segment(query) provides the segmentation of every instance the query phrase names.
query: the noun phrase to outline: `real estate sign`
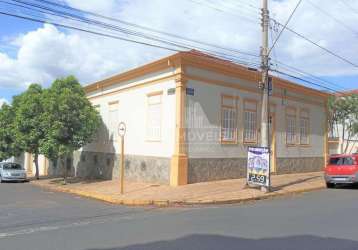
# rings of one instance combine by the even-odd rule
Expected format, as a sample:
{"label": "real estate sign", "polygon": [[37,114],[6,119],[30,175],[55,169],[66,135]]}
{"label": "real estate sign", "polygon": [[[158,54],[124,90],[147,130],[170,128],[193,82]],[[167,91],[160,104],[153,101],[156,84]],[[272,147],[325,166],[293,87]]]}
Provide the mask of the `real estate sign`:
{"label": "real estate sign", "polygon": [[270,165],[269,152],[269,148],[265,147],[249,147],[248,149],[247,168],[247,183],[249,184],[253,184],[263,186],[269,186],[269,174]]}

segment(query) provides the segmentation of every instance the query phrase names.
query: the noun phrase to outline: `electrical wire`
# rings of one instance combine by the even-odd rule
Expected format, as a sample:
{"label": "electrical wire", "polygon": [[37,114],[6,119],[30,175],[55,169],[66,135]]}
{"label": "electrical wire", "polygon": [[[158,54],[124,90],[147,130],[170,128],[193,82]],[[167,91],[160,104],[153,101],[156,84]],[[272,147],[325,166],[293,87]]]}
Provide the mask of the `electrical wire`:
{"label": "electrical wire", "polygon": [[343,0],[338,0],[350,10],[354,13],[358,15],[358,9],[355,8],[349,4],[345,1]]}
{"label": "electrical wire", "polygon": [[[323,50],[329,54],[357,68],[358,68],[358,64],[357,64],[342,56],[341,56],[335,52],[332,51],[314,41],[299,33],[292,29],[293,28],[286,27],[286,31],[287,30],[299,37],[314,45],[319,48]],[[283,24],[282,24],[276,20],[271,18],[271,20],[273,20],[283,27]]]}
{"label": "electrical wire", "polygon": [[145,30],[148,30],[152,32],[184,40],[196,43],[202,44],[220,49],[226,50],[232,52],[255,57],[260,57],[259,55],[247,52],[244,52],[236,49],[224,47],[206,42],[189,38],[175,34],[161,31],[145,26],[136,24],[116,18],[114,18],[103,15],[88,11],[83,10],[69,6],[56,3],[51,1],[45,0],[33,0],[35,1],[44,3],[73,11],[78,12],[85,14],[90,15],[108,20],[124,24],[125,25]]}
{"label": "electrical wire", "polygon": [[[129,42],[133,42],[162,49],[178,52],[183,51],[175,47],[180,47],[184,45],[179,43],[175,41],[171,43],[165,44],[171,46],[165,46],[154,43],[149,43],[132,39],[124,38],[124,37],[87,29],[76,27],[72,25],[67,25],[63,24],[53,21],[45,20],[41,20],[37,18],[26,17],[10,13],[0,12],[0,14],[7,15],[32,21],[46,23],[50,23],[58,27],[72,29],[89,33],[117,39],[122,40]],[[103,25],[103,29],[108,29],[112,26],[109,24],[86,18],[75,15],[70,13],[67,17],[76,21],[83,22],[92,25]],[[246,62],[241,60],[237,57],[232,55],[226,54],[225,55],[221,54],[220,58],[221,57],[228,61],[235,63],[244,64],[249,66],[258,67],[260,63],[252,62]],[[53,10],[45,13],[46,14],[54,14],[59,17],[63,17],[69,13],[64,13],[60,11],[55,10],[51,9]],[[220,52],[207,51],[207,54],[214,56],[220,55]],[[131,30],[125,30],[128,34],[132,35],[136,35],[138,33],[131,33]],[[38,2],[48,2],[52,3],[51,1],[41,0],[35,0]],[[162,43],[167,41],[158,39],[160,40],[156,42],[160,42]],[[13,1],[24,3],[23,1],[17,0]],[[81,10],[77,9],[73,9],[75,10],[81,13]],[[192,49],[192,47],[187,47],[184,49]],[[305,74],[305,72],[301,71],[301,74]],[[100,14],[101,18],[106,17],[101,15]],[[115,26],[111,28],[118,28]],[[164,33],[159,31],[158,31],[158,33]],[[323,83],[325,81],[319,80]],[[203,50],[200,47],[199,50]],[[318,80],[317,76],[315,80]],[[142,25],[138,27],[143,27]],[[310,75],[314,77],[316,76]]]}
{"label": "electrical wire", "polygon": [[[204,51],[209,54],[213,54],[218,55],[227,59],[232,59],[233,57],[233,56],[226,54],[222,52],[213,52],[207,49],[203,48],[199,48],[191,47],[190,45],[171,41],[169,41],[169,44],[167,40],[165,42],[170,45],[175,46],[179,46],[183,48],[188,50],[193,49],[201,50]],[[151,37],[145,36],[142,34],[135,33],[131,32],[127,33],[129,32],[126,30],[120,29],[119,31],[123,32],[123,30],[126,34],[135,35],[139,35],[144,38],[154,40],[158,42],[164,42],[157,37]],[[71,14],[71,19],[75,18],[75,20],[85,21],[87,23],[92,24],[94,24],[88,21],[93,21],[79,16],[78,16]],[[95,25],[100,25],[101,27],[103,26],[108,29],[107,24],[100,22],[95,22]],[[236,60],[242,64],[250,64],[237,57],[234,57]],[[45,12],[48,14],[53,14],[58,12],[51,9],[46,8],[46,10],[49,10],[53,12]],[[118,31],[116,26],[111,25],[110,28],[115,30]],[[64,14],[68,14],[66,13],[60,12],[61,17],[64,17]],[[23,3],[22,1],[14,0],[15,1]],[[42,7],[40,6],[35,6],[38,7]]]}
{"label": "electrical wire", "polygon": [[280,65],[281,65],[281,67],[288,69],[306,77],[308,77],[315,81],[318,81],[324,84],[330,85],[332,87],[336,87],[341,89],[342,90],[348,90],[348,89],[336,83],[334,83],[316,76],[312,74],[297,68],[282,62],[277,60],[275,60],[276,63]]}
{"label": "electrical wire", "polygon": [[278,73],[278,74],[286,76],[305,83],[311,85],[318,87],[321,87],[319,88],[324,89],[334,93],[344,93],[335,89],[319,84],[316,83],[308,80],[301,77],[296,76],[282,71],[283,70],[271,70],[274,72]]}
{"label": "electrical wire", "polygon": [[[122,37],[116,35],[108,34],[83,28],[81,28],[69,25],[61,24],[54,21],[35,19],[37,18],[28,17],[1,11],[0,14],[19,18],[23,19],[40,23],[48,23],[54,25],[54,26],[64,28],[71,29],[88,33],[116,39],[139,44],[153,47],[157,48],[164,49],[176,52],[182,52],[182,50],[177,49],[155,44],[148,43]],[[229,61],[235,63],[245,64],[248,66],[254,67],[258,67],[260,65],[257,63],[247,63],[230,58],[225,58],[226,61]],[[220,61],[221,63],[223,59],[212,58],[208,57],[208,59],[215,61]],[[187,51],[188,53],[192,53],[191,51]],[[215,56],[217,55],[213,55],[211,56]]]}
{"label": "electrical wire", "polygon": [[346,24],[342,21],[335,17],[325,10],[321,8],[317,5],[312,2],[313,1],[307,0],[308,3],[321,12],[332,19],[337,23],[341,25],[343,27],[350,31],[357,36],[358,34],[358,32]]}
{"label": "electrical wire", "polygon": [[300,5],[302,1],[303,0],[299,0],[290,15],[283,27],[275,40],[272,45],[268,52],[268,54],[269,56],[271,52],[274,47],[281,36],[283,32],[286,28],[288,24],[292,18],[294,14]]}

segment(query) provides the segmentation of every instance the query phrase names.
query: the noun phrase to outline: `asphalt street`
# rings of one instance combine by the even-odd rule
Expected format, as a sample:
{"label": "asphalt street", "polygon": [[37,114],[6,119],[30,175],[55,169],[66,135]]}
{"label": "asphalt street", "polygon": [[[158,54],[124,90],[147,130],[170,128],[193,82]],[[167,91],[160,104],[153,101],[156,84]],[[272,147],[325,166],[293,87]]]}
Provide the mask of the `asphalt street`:
{"label": "asphalt street", "polygon": [[191,250],[214,249],[270,249],[274,250],[287,249],[358,249],[358,189],[346,189],[325,190],[289,197],[263,201],[248,204],[199,207],[154,208],[156,207],[137,208],[118,206],[67,194],[50,192],[28,184],[5,183],[0,185],[0,250],[41,250],[46,249],[57,250],[138,250],[187,249]]}

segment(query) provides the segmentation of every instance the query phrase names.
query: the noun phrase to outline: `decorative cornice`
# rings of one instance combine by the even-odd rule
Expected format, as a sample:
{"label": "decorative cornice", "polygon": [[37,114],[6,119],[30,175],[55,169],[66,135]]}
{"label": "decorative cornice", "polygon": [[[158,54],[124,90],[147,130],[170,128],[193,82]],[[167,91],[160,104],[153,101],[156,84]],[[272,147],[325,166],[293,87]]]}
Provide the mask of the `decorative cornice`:
{"label": "decorative cornice", "polygon": [[[214,72],[228,76],[234,77],[256,83],[260,80],[260,72],[251,70],[243,66],[224,60],[206,55],[199,52],[192,52],[180,52],[126,72],[97,82],[84,87],[86,93],[88,93],[125,81],[131,80],[147,74],[160,71],[169,68],[173,68],[175,74],[180,74],[180,80],[185,82],[186,80],[184,76],[186,74],[185,70],[187,66],[191,66]],[[331,94],[300,85],[284,79],[272,76],[273,84],[279,87],[313,96],[319,96],[323,98],[328,98]]]}

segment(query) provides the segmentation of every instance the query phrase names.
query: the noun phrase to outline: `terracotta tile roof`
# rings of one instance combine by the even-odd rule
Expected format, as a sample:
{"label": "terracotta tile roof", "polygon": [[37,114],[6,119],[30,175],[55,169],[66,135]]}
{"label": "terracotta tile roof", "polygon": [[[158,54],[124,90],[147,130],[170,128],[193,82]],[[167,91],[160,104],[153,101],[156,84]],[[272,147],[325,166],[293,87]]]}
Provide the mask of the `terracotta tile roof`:
{"label": "terracotta tile roof", "polygon": [[354,89],[354,90],[347,91],[335,94],[338,96],[345,96],[354,94],[358,94],[358,89]]}

